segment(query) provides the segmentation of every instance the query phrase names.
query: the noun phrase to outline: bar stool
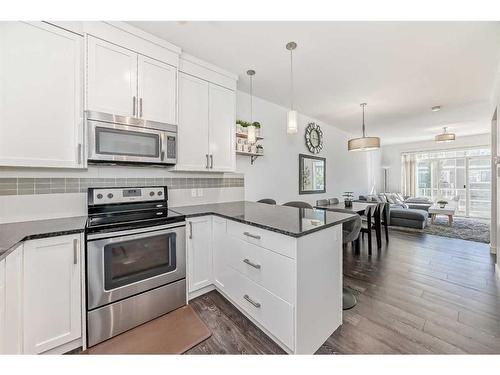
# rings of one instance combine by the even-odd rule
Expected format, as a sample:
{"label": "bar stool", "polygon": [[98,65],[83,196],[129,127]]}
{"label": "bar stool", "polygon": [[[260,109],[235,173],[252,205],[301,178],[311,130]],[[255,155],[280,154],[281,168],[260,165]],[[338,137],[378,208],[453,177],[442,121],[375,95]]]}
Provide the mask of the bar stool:
{"label": "bar stool", "polygon": [[276,201],[274,199],[264,198],[266,199],[261,199],[256,202],[261,203],[272,205],[276,205]]}

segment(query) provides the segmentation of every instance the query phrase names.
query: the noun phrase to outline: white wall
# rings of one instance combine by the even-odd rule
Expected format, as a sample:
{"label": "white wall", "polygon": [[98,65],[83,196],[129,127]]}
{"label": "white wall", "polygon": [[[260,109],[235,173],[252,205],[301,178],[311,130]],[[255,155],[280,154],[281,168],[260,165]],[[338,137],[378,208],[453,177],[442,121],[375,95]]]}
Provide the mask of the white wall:
{"label": "white wall", "polygon": [[381,147],[381,167],[379,171],[380,180],[380,185],[378,185],[378,190],[383,192],[383,172],[382,167],[389,167],[388,172],[388,183],[387,190],[390,192],[401,192],[401,154],[404,152],[410,152],[432,150],[439,150],[475,146],[486,146],[490,145],[490,134],[482,134],[471,136],[461,137],[457,136],[456,142],[444,143],[437,143],[433,140],[400,144],[389,145]]}
{"label": "white wall", "polygon": [[[342,191],[354,191],[356,195],[368,192],[375,178],[370,172],[370,165],[379,163],[378,151],[368,152],[347,152],[347,141],[350,135],[336,128],[303,115],[299,115],[299,132],[294,135],[286,135],[286,119],[287,109],[273,103],[254,97],[253,104],[253,120],[261,122],[264,151],[265,156],[258,158],[252,166],[249,157],[237,155],[237,171],[245,174],[245,199],[253,201],[263,198],[273,198],[280,204],[293,200],[300,200],[314,203],[317,199],[333,197],[341,198]],[[298,195],[298,177],[299,153],[310,154],[305,145],[304,132],[308,123],[314,121],[321,125],[324,139],[324,149],[317,155],[326,158],[326,193]],[[244,120],[250,120],[249,107],[249,95],[238,91],[237,100],[237,118]]]}

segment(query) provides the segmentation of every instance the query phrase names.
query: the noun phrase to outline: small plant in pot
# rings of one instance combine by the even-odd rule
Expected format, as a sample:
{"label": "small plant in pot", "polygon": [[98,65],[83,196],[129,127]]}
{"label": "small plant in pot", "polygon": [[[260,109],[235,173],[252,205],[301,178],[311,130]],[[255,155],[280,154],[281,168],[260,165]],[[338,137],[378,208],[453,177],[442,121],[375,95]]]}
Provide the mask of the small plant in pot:
{"label": "small plant in pot", "polygon": [[261,124],[258,122],[253,122],[253,126],[256,128],[256,132],[255,132],[257,137],[259,137],[261,133]]}
{"label": "small plant in pot", "polygon": [[258,146],[257,144],[256,152],[260,154],[263,154],[264,150],[263,146],[259,144]]}
{"label": "small plant in pot", "polygon": [[444,209],[447,204],[448,204],[448,201],[444,200],[440,200],[436,202],[442,210],[443,209]]}
{"label": "small plant in pot", "polygon": [[353,192],[345,192],[341,195],[345,198],[344,200],[345,206],[346,208],[351,207],[352,207],[353,196]]}

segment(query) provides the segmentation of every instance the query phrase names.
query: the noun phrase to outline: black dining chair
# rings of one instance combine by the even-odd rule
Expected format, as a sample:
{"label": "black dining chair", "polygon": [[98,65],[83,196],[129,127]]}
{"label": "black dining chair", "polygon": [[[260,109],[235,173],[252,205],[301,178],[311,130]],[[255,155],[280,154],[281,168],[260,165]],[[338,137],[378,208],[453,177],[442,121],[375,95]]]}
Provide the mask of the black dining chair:
{"label": "black dining chair", "polygon": [[261,199],[256,202],[261,203],[272,205],[276,205],[276,201],[274,199],[266,198],[265,199]]}
{"label": "black dining chair", "polygon": [[362,220],[361,235],[363,239],[366,232],[368,239],[368,252],[371,256],[372,252],[372,230],[374,229],[372,223],[372,219],[374,215],[376,206],[368,206],[365,210],[363,217],[362,215]]}
{"label": "black dining chair", "polygon": [[299,208],[305,208],[312,209],[312,207],[309,203],[300,201],[289,201],[291,202],[284,203],[283,206],[287,206]]}
{"label": "black dining chair", "polygon": [[337,198],[329,198],[328,201],[329,201],[328,204],[332,205],[339,204],[339,199]]}
{"label": "black dining chair", "polygon": [[381,248],[382,236],[382,227],[384,227],[385,233],[386,242],[389,243],[388,227],[390,203],[378,203],[374,211],[374,216],[377,244],[378,248]]}

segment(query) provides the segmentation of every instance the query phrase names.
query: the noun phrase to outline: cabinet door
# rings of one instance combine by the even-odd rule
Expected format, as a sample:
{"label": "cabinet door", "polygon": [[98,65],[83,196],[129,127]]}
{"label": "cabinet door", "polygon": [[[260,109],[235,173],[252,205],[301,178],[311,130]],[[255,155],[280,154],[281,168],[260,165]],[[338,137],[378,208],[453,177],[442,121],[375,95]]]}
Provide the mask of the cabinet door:
{"label": "cabinet door", "polygon": [[134,52],[116,45],[91,36],[88,36],[88,67],[87,108],[89,110],[127,116],[137,116],[137,67],[138,55]]}
{"label": "cabinet door", "polygon": [[190,293],[209,285],[212,284],[212,218],[208,216],[189,219],[187,222],[188,230],[187,248],[188,266],[188,290]]}
{"label": "cabinet door", "polygon": [[211,158],[211,169],[219,171],[234,171],[235,169],[235,110],[235,92],[210,83],[209,94],[209,147]]}
{"label": "cabinet door", "polygon": [[138,61],[138,76],[139,116],[147,120],[156,121],[171,124],[176,124],[176,103],[177,81],[177,69],[174,67],[156,60],[140,55]]}
{"label": "cabinet door", "polygon": [[208,92],[208,82],[202,80],[183,73],[179,73],[179,113],[178,136],[178,162],[176,170],[208,170],[209,163],[208,162],[208,109],[209,105]]}
{"label": "cabinet door", "polygon": [[38,354],[70,342],[81,337],[82,332],[81,321],[81,258],[80,235],[69,235],[28,241],[24,245],[24,320],[24,354]]}
{"label": "cabinet door", "polygon": [[227,235],[226,228],[226,220],[216,216],[212,216],[213,240],[213,244],[212,248],[213,256],[213,272],[214,284],[223,291],[225,290],[225,286],[227,262],[229,258],[228,253],[234,249],[231,245],[231,238]]}
{"label": "cabinet door", "polygon": [[8,255],[5,260],[5,329],[3,332],[3,352],[6,354],[23,354],[22,339],[22,301],[23,279],[23,246],[21,245]]}
{"label": "cabinet door", "polygon": [[5,296],[5,259],[0,262],[0,354],[4,354],[5,327]]}
{"label": "cabinet door", "polygon": [[0,165],[13,166],[54,167],[74,167],[83,166],[82,148],[83,130],[83,37],[42,22],[0,22]]}

